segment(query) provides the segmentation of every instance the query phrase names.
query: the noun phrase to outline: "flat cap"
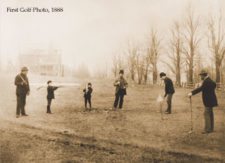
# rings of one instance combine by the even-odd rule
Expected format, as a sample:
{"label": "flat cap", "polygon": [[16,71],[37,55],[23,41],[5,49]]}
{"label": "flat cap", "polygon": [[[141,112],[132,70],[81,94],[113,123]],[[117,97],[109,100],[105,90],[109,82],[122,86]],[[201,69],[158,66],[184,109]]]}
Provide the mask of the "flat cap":
{"label": "flat cap", "polygon": [[23,67],[22,66],[21,71],[28,71],[28,68],[27,67]]}

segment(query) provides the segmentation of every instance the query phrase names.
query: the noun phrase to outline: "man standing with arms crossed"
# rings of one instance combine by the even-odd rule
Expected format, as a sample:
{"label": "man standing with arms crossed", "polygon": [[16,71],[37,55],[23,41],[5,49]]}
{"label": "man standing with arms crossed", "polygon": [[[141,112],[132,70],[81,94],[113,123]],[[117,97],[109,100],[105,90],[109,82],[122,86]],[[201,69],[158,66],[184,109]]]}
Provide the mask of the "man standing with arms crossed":
{"label": "man standing with arms crossed", "polygon": [[29,83],[27,76],[28,72],[28,68],[27,67],[23,67],[21,70],[21,73],[16,76],[15,79],[16,91],[17,101],[16,118],[19,118],[20,114],[23,116],[28,116],[25,111],[26,100],[26,96],[30,94],[30,90]]}
{"label": "man standing with arms crossed", "polygon": [[205,123],[205,129],[202,133],[202,134],[206,134],[211,133],[214,131],[214,120],[213,107],[219,106],[218,105],[217,99],[215,91],[216,87],[216,83],[209,77],[207,72],[204,70],[202,70],[200,74],[201,79],[203,82],[201,86],[195,89],[187,95],[190,97],[198,93],[202,92],[202,97],[203,103],[205,107],[204,115]]}

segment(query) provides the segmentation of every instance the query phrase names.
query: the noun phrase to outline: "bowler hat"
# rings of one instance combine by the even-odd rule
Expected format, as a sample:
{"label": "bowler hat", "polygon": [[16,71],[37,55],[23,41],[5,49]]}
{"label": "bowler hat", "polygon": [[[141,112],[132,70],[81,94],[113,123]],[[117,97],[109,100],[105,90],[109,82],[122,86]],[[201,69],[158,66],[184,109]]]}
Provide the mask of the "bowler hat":
{"label": "bowler hat", "polygon": [[166,73],[162,72],[160,74],[160,78],[163,78],[161,77],[166,76]]}
{"label": "bowler hat", "polygon": [[119,73],[120,74],[124,74],[124,70],[120,70]]}
{"label": "bowler hat", "polygon": [[22,73],[24,71],[28,71],[28,68],[26,67],[22,67],[21,69]]}
{"label": "bowler hat", "polygon": [[203,75],[204,76],[208,75],[208,74],[206,70],[201,70],[201,73],[200,71],[199,75]]}

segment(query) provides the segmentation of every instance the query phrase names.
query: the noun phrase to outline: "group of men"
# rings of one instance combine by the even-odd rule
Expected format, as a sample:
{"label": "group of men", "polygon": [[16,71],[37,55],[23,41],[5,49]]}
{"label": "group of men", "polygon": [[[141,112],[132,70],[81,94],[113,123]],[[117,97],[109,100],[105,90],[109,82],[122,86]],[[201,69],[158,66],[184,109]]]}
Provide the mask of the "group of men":
{"label": "group of men", "polygon": [[[203,103],[205,107],[204,117],[205,121],[205,129],[202,133],[204,134],[214,132],[214,120],[213,107],[218,105],[215,91],[216,87],[216,83],[211,79],[206,71],[202,70],[200,74],[199,74],[201,78],[202,82],[201,86],[192,91],[187,95],[190,97],[200,92],[202,92]],[[23,116],[27,116],[26,111],[25,113],[26,96],[30,94],[29,82],[27,77],[28,69],[27,67],[23,67],[20,74],[17,75],[15,79],[16,90],[17,102],[16,117]],[[127,90],[128,84],[124,76],[124,70],[120,70],[118,79],[113,83],[116,88],[115,93],[114,110],[117,110],[117,108],[122,109],[124,100],[124,97],[127,93],[126,88]],[[172,99],[175,92],[174,86],[172,80],[162,71],[159,75],[162,80],[164,80],[165,86],[165,93],[164,97],[167,102],[167,108],[165,112],[167,114],[172,114]],[[48,103],[47,106],[47,113],[51,113],[50,107],[51,101],[54,97],[54,91],[58,88],[51,85],[52,81],[48,81],[48,85],[47,89],[48,93],[47,98]],[[88,87],[82,91],[86,94],[84,94],[85,102],[85,109],[88,101],[91,109],[91,94],[92,92],[91,83],[89,83]]]}
{"label": "group of men", "polygon": [[[199,75],[202,81],[201,86],[193,90],[189,93],[188,94],[189,98],[190,98],[194,95],[198,94],[198,93],[202,92],[202,97],[203,103],[205,108],[204,113],[205,127],[203,132],[202,133],[202,134],[206,134],[211,133],[214,131],[214,117],[213,108],[219,105],[218,104],[218,103],[215,91],[216,87],[216,83],[210,78],[207,72],[208,71],[202,70],[200,74]],[[164,79],[165,87],[165,96],[163,97],[167,98],[167,107],[168,105],[166,112],[167,114],[171,114],[171,109],[172,99],[173,95],[175,92],[172,80],[166,76],[166,75],[163,71],[161,74],[160,72],[160,77],[163,81]]]}

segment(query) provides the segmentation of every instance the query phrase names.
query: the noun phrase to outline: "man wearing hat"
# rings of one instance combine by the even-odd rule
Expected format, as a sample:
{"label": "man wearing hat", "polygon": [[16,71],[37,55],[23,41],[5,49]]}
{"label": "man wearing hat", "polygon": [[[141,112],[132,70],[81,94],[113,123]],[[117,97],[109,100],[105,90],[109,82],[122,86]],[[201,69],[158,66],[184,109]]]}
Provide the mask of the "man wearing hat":
{"label": "man wearing hat", "polygon": [[165,93],[164,98],[167,98],[167,109],[165,113],[167,114],[171,114],[172,110],[172,99],[173,95],[175,92],[172,80],[166,76],[167,75],[163,72],[160,73],[160,77],[163,81],[164,79],[165,87]]}
{"label": "man wearing hat", "polygon": [[198,93],[202,92],[202,95],[203,103],[205,107],[204,115],[205,123],[205,130],[201,133],[205,134],[213,132],[214,128],[214,120],[213,107],[214,107],[218,106],[217,99],[215,91],[216,87],[216,83],[209,77],[207,72],[204,70],[202,70],[200,74],[201,80],[203,81],[201,86],[195,89],[187,95],[190,97]]}
{"label": "man wearing hat", "polygon": [[26,96],[30,94],[30,90],[29,83],[27,76],[28,72],[28,68],[27,67],[22,67],[21,72],[21,73],[16,76],[15,79],[16,90],[17,102],[16,116],[17,118],[21,115],[23,116],[27,116],[27,115],[25,111],[26,100]]}
{"label": "man wearing hat", "polygon": [[123,105],[124,95],[126,95],[126,89],[128,85],[127,81],[124,78],[124,70],[120,70],[119,74],[119,78],[114,82],[114,86],[116,87],[115,95],[114,108],[115,110],[118,106],[118,102],[119,104],[119,109],[122,109]]}

